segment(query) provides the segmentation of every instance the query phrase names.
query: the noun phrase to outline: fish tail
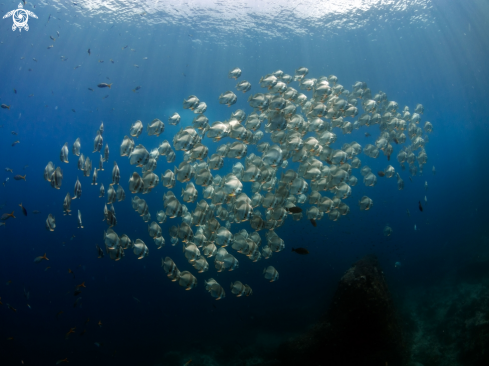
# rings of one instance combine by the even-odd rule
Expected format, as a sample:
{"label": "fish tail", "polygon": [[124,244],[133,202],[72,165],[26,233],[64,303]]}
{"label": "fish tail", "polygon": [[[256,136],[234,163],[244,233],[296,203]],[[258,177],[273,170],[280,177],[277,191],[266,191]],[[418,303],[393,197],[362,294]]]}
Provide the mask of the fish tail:
{"label": "fish tail", "polygon": [[12,218],[16,218],[14,215],[14,211],[12,211],[12,213],[8,215],[11,216]]}
{"label": "fish tail", "polygon": [[108,84],[109,90],[111,87],[112,83],[110,84]]}
{"label": "fish tail", "polygon": [[50,260],[46,257],[46,253],[45,252],[42,258],[46,260]]}
{"label": "fish tail", "polygon": [[22,176],[24,177],[21,176],[24,181],[26,181],[26,175]]}

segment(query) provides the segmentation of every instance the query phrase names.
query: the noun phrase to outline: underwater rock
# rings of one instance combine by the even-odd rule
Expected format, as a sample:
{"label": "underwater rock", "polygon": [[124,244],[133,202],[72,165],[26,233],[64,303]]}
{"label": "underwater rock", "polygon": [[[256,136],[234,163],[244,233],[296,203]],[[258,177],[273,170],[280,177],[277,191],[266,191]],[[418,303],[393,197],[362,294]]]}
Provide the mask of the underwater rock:
{"label": "underwater rock", "polygon": [[364,365],[398,365],[402,364],[404,353],[402,344],[403,340],[401,329],[399,325],[395,309],[384,277],[377,259],[373,255],[360,260],[351,267],[341,279],[331,305],[329,316],[333,341],[332,348],[337,359],[336,364],[353,364],[358,363]]}
{"label": "underwater rock", "polygon": [[290,340],[280,348],[277,358],[285,365],[300,364],[329,364],[337,366],[358,365],[366,366],[373,365],[403,365],[406,358],[406,352],[404,348],[402,332],[398,322],[397,315],[385,280],[377,259],[371,256],[358,260],[340,280],[329,309],[324,318],[303,335]]}
{"label": "underwater rock", "polygon": [[479,283],[472,283],[466,282],[458,276],[452,277],[429,287],[424,286],[413,288],[407,297],[408,301],[403,305],[405,313],[412,319],[413,337],[410,354],[412,359],[421,363],[425,366],[449,365],[456,366],[480,366],[489,364],[489,354],[487,350],[489,346],[489,294],[488,277],[480,277]]}

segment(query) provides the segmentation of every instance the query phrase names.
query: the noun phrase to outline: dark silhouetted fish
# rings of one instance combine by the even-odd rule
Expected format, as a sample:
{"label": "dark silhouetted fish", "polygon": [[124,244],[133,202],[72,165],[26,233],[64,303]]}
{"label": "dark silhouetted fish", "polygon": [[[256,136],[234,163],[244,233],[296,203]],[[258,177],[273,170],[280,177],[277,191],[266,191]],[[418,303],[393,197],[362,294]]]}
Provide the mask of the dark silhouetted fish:
{"label": "dark silhouetted fish", "polygon": [[299,207],[295,206],[295,207],[288,208],[288,211],[292,213],[298,213],[302,212],[302,209]]}
{"label": "dark silhouetted fish", "polygon": [[23,205],[22,206],[22,202],[19,206],[20,206],[24,215],[27,216],[27,211]]}

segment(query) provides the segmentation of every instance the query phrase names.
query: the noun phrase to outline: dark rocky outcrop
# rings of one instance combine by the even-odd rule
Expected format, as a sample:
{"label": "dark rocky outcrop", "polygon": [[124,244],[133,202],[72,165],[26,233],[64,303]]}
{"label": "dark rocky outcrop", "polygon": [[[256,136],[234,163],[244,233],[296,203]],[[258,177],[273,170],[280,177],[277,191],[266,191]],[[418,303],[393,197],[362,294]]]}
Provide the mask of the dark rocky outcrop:
{"label": "dark rocky outcrop", "polygon": [[430,287],[418,287],[412,289],[404,306],[404,312],[412,319],[413,327],[413,340],[410,352],[412,359],[426,366],[450,365],[455,366],[484,366],[489,365],[489,279],[480,277],[479,283],[473,283],[461,282],[459,276]]}
{"label": "dark rocky outcrop", "polygon": [[280,348],[277,358],[282,365],[330,365],[395,366],[404,364],[405,356],[402,334],[394,306],[389,293],[387,285],[377,259],[370,256],[360,260],[351,267],[341,279],[329,309],[322,320],[311,329],[299,337],[290,340]]}

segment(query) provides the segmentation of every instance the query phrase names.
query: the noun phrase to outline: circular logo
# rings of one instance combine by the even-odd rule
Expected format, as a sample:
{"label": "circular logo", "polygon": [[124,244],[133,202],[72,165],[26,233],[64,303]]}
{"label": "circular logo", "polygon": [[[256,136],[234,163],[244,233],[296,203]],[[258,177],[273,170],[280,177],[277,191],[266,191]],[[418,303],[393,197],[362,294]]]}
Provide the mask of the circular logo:
{"label": "circular logo", "polygon": [[13,15],[13,21],[15,25],[19,28],[22,28],[26,26],[28,21],[28,16],[27,12],[23,9],[16,9]]}

